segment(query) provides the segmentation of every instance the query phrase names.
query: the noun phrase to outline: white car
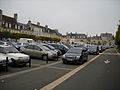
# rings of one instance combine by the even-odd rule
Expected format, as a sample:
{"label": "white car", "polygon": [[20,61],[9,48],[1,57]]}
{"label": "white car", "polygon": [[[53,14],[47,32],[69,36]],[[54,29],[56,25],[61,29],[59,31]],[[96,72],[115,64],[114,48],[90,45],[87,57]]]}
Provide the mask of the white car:
{"label": "white car", "polygon": [[11,46],[0,46],[0,54],[6,57],[8,57],[9,63],[13,63],[15,65],[27,65],[25,64],[30,63],[30,59],[29,55],[24,54],[20,53],[17,49]]}
{"label": "white car", "polygon": [[0,54],[0,66],[6,66],[6,57],[4,55]]}

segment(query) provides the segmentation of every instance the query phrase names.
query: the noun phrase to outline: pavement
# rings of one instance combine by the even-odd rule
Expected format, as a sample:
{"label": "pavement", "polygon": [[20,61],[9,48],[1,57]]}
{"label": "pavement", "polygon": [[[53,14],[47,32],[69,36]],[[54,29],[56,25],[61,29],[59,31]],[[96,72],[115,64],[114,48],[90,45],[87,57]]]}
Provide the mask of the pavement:
{"label": "pavement", "polygon": [[2,71],[0,74],[0,90],[52,90],[50,89],[57,90],[81,90],[79,89],[86,90],[120,90],[119,82],[120,70],[119,71],[120,65],[120,56],[116,51],[116,50],[112,48],[113,49],[109,49],[99,55],[89,55],[88,60],[89,61],[81,65],[79,65],[63,64],[60,57],[58,61],[49,61],[49,63],[47,65],[45,61],[34,59],[32,61],[32,67],[9,67],[9,69],[7,73]]}

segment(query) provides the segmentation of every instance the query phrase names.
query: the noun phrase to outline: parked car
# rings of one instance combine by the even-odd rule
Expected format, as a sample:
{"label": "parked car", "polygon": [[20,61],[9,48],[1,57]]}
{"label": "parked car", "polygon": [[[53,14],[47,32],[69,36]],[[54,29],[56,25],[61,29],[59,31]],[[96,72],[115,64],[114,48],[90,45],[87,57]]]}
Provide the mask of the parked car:
{"label": "parked car", "polygon": [[58,49],[55,49],[53,46],[43,43],[40,44],[50,49],[51,50],[52,50],[57,53],[58,57],[59,56],[63,53]]}
{"label": "parked car", "polygon": [[57,58],[57,53],[52,50],[51,50],[48,48],[42,45],[39,44],[35,45],[28,45],[28,46],[24,48],[25,47],[21,48],[21,52],[25,53],[31,56],[32,57],[40,58],[44,60]]}
{"label": "parked car", "polygon": [[91,54],[99,54],[99,46],[97,45],[91,45],[88,49],[88,53]]}
{"label": "parked car", "polygon": [[6,64],[6,56],[1,54],[0,55],[0,67],[3,66],[7,65]]}
{"label": "parked car", "polygon": [[67,53],[63,55],[62,59],[63,63],[66,63],[64,64],[69,63],[74,63],[81,64],[85,61],[87,61],[88,57],[88,55],[86,51],[82,48],[74,47],[76,48],[71,48],[71,49],[67,51]]}
{"label": "parked car", "polygon": [[52,46],[56,49],[59,49],[62,53],[62,55],[66,53],[69,49],[68,47],[62,44],[50,43],[48,44]]}
{"label": "parked car", "polygon": [[99,52],[102,53],[103,51],[103,46],[101,45],[99,45]]}
{"label": "parked car", "polygon": [[25,64],[30,63],[29,60],[30,62],[30,58],[29,55],[24,54],[20,53],[17,49],[11,46],[0,46],[0,54],[4,56],[8,57],[9,61],[9,63],[11,63],[15,65],[27,65]]}
{"label": "parked car", "polygon": [[69,44],[65,44],[67,43],[63,44],[66,45],[69,49],[72,48],[73,48],[73,46]]}
{"label": "parked car", "polygon": [[4,40],[0,40],[0,45],[8,46],[12,46],[12,43],[8,41]]}
{"label": "parked car", "polygon": [[74,47],[77,47],[82,48],[87,51],[89,49],[83,45],[77,44],[75,44]]}
{"label": "parked car", "polygon": [[0,40],[0,45],[8,46],[12,46],[16,48],[18,50],[20,50],[21,45],[19,43],[15,42],[8,41],[4,40]]}

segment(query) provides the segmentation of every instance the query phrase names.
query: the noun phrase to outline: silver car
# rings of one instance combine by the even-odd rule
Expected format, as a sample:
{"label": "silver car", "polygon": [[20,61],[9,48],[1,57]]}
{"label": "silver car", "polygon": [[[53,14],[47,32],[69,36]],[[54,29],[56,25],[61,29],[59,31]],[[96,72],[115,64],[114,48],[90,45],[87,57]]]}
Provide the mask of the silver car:
{"label": "silver car", "polygon": [[20,51],[31,56],[32,57],[40,58],[44,60],[52,59],[57,58],[57,53],[52,50],[51,50],[48,48],[42,45],[38,44],[36,45],[29,45],[26,47],[21,48],[21,50]]}
{"label": "silver car", "polygon": [[9,61],[9,63],[11,63],[15,65],[26,65],[27,62],[28,64],[30,59],[29,55],[24,54],[20,53],[17,49],[11,46],[0,46],[0,55],[7,57],[8,57]]}

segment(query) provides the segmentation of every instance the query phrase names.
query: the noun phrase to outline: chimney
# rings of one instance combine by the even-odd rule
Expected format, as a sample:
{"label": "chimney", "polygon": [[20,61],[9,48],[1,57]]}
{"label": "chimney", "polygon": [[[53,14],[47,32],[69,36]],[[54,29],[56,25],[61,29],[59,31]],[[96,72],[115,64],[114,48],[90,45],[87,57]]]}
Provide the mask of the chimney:
{"label": "chimney", "polygon": [[14,15],[15,20],[17,21],[18,15],[16,12]]}
{"label": "chimney", "polygon": [[2,21],[2,13],[3,13],[1,9],[0,10],[0,21]]}
{"label": "chimney", "polygon": [[30,26],[31,26],[31,21],[29,20],[27,24]]}
{"label": "chimney", "polygon": [[41,23],[37,22],[37,25],[40,26],[40,24]]}
{"label": "chimney", "polygon": [[45,28],[48,28],[48,25],[45,25]]}

